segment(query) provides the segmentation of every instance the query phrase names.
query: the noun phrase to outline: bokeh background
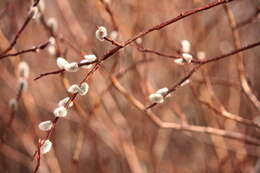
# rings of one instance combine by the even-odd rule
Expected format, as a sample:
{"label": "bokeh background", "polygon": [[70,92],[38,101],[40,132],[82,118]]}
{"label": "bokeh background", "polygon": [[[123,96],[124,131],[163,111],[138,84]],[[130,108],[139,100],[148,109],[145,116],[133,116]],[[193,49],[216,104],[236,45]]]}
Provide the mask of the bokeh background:
{"label": "bokeh background", "polygon": [[[50,139],[53,143],[53,149],[42,157],[39,172],[46,173],[73,172],[112,173],[168,173],[172,172],[179,173],[260,173],[260,146],[248,145],[244,142],[201,133],[186,132],[159,128],[143,111],[139,110],[111,84],[111,76],[121,73],[117,79],[129,95],[133,96],[146,106],[150,104],[149,95],[160,88],[173,86],[195,66],[190,64],[180,66],[171,59],[149,53],[140,52],[133,43],[106,60],[87,82],[90,86],[88,95],[75,98],[75,106],[69,110],[69,115],[59,121]],[[43,138],[47,134],[38,129],[38,123],[54,118],[52,111],[57,107],[57,101],[69,95],[66,91],[67,86],[81,81],[89,70],[83,69],[75,73],[67,73],[47,76],[38,80],[32,80],[41,73],[57,70],[56,61],[57,56],[65,57],[70,61],[79,62],[85,54],[96,54],[99,58],[115,46],[106,41],[101,42],[95,38],[95,32],[98,26],[105,26],[108,30],[109,36],[122,43],[141,31],[174,17],[183,11],[202,6],[213,1],[203,0],[99,0],[41,0],[45,7],[41,16],[46,22],[52,17],[57,23],[57,28],[54,33],[59,49],[56,55],[51,53],[48,47],[39,51],[1,59],[0,64],[0,130],[1,134],[0,155],[0,172],[32,172],[36,164],[32,159],[39,138]],[[180,88],[166,98],[164,103],[151,109],[162,121],[212,127],[237,132],[260,139],[259,128],[223,118],[223,111],[260,123],[259,110],[249,99],[241,84],[239,69],[240,60],[237,54],[228,58],[206,65],[193,75],[189,84]],[[191,44],[191,53],[195,58],[198,51],[204,51],[207,58],[218,56],[236,49],[233,40],[232,32],[224,6],[220,5],[206,11],[200,12],[143,37],[136,42],[141,47],[172,55],[179,55],[182,40],[189,40]],[[234,30],[239,32],[242,46],[260,41],[259,18],[260,2],[256,0],[235,0],[227,5],[236,19],[237,26]],[[31,5],[31,0],[0,0],[0,46],[1,52],[6,48],[26,19]],[[28,49],[47,41],[52,36],[39,18],[31,21],[19,38],[12,52]],[[260,58],[260,49],[257,47],[243,52],[243,64],[246,80],[256,98],[260,98]],[[7,126],[11,111],[8,101],[18,95],[17,84],[18,79],[17,68],[20,61],[25,61],[31,66],[27,89],[23,92],[11,126]],[[117,37],[110,35],[116,31]],[[128,67],[133,67],[125,73]]]}

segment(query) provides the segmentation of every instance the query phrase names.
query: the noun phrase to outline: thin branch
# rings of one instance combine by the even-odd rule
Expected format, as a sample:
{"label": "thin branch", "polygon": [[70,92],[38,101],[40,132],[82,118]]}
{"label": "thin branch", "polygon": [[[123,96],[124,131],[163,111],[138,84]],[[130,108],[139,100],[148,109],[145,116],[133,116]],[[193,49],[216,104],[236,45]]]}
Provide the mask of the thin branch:
{"label": "thin branch", "polygon": [[[234,50],[226,54],[212,58],[208,60],[201,61],[200,64],[195,67],[184,77],[176,84],[172,87],[169,90],[166,96],[172,92],[173,92],[179,87],[187,80],[202,66],[206,64],[220,60],[221,60],[230,56],[246,50],[260,45],[260,41],[249,45],[236,50]],[[146,109],[149,109],[158,104],[156,103],[154,103],[146,107]]]}
{"label": "thin branch", "polygon": [[31,52],[36,52],[36,53],[40,50],[44,49],[49,45],[49,41],[48,41],[44,43],[29,49],[22,50],[15,53],[6,54],[2,56],[0,56],[0,59],[2,59],[13,56],[17,56],[23,54]]}
{"label": "thin branch", "polygon": [[[63,72],[65,72],[65,70],[64,69],[60,69],[60,70],[51,71],[49,72],[43,73],[39,75],[35,78],[33,79],[36,80],[37,80],[45,76],[59,74]],[[98,62],[98,60],[97,60],[90,62],[78,63],[78,66],[81,67],[81,66],[93,64]]]}
{"label": "thin branch", "polygon": [[168,129],[172,129],[180,131],[186,131],[194,133],[199,133],[212,135],[219,136],[244,142],[248,144],[250,144],[258,146],[260,145],[260,141],[257,139],[253,137],[246,135],[237,132],[214,128],[210,127],[206,127],[191,125],[164,122],[159,118],[153,112],[146,109],[145,108],[143,104],[133,96],[129,94],[129,93],[118,81],[115,77],[112,77],[111,79],[115,88],[124,96],[125,96],[128,101],[134,105],[137,109],[146,113],[146,114],[158,127]]}

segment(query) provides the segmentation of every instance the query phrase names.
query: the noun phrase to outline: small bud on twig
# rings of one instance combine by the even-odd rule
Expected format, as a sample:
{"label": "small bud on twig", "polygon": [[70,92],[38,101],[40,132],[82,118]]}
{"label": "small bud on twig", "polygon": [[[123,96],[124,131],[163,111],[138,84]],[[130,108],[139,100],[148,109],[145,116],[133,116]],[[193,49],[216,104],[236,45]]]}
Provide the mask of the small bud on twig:
{"label": "small bud on twig", "polygon": [[181,46],[182,52],[186,53],[190,52],[190,48],[191,46],[189,41],[187,40],[182,40],[181,42]]}
{"label": "small bud on twig", "polygon": [[[69,97],[66,97],[58,102],[58,106],[65,106],[66,104],[70,99]],[[70,102],[68,106],[68,107],[72,107],[73,106],[73,102]]]}
{"label": "small bud on twig", "polygon": [[149,97],[150,101],[154,103],[163,103],[164,102],[164,98],[163,98],[162,94],[156,93],[152,93],[154,94],[150,94]]}
{"label": "small bud on twig", "polygon": [[43,154],[47,153],[51,150],[52,146],[52,142],[49,140],[45,140],[45,141],[41,147],[41,151],[39,151]]}
{"label": "small bud on twig", "polygon": [[24,78],[19,78],[18,81],[18,90],[26,90],[28,86],[27,80]]}
{"label": "small bud on twig", "polygon": [[105,27],[101,26],[97,28],[99,29],[96,30],[96,38],[101,41],[104,41],[104,39],[107,35],[107,29]]}
{"label": "small bud on twig", "polygon": [[78,63],[76,62],[71,62],[73,63],[69,63],[65,65],[64,69],[68,72],[77,72],[79,70]]}
{"label": "small bud on twig", "polygon": [[56,118],[57,117],[63,117],[67,116],[67,109],[63,106],[59,106],[61,107],[57,107],[53,112]]}
{"label": "small bud on twig", "polygon": [[53,17],[52,17],[48,19],[47,23],[48,27],[53,31],[51,32],[57,32],[58,26],[57,20]]}
{"label": "small bud on twig", "polygon": [[183,53],[182,55],[184,60],[188,63],[192,63],[191,62],[193,58],[192,55],[187,53]]}
{"label": "small bud on twig", "polygon": [[48,120],[48,121],[41,122],[38,126],[40,130],[45,131],[49,131],[53,126],[53,125],[52,121]]}
{"label": "small bud on twig", "polygon": [[162,95],[162,96],[166,96],[169,90],[168,88],[162,88],[158,90],[155,92]]}
{"label": "small bud on twig", "polygon": [[80,87],[76,84],[71,85],[68,89],[68,92],[74,94],[79,92],[80,91]]}
{"label": "small bud on twig", "polygon": [[[85,59],[81,61],[80,62],[80,63],[84,63],[91,62],[95,61],[97,58],[95,55],[91,54],[89,55],[85,55],[84,57]],[[92,64],[88,65],[84,65],[80,67],[88,69],[92,68]]]}
{"label": "small bud on twig", "polygon": [[87,94],[87,93],[89,89],[89,85],[85,82],[81,84],[80,87],[79,94],[82,96],[86,94]]}
{"label": "small bud on twig", "polygon": [[24,78],[28,78],[29,74],[29,65],[24,61],[23,61],[19,63],[18,67],[19,77]]}
{"label": "small bud on twig", "polygon": [[63,59],[65,58],[59,57],[56,59],[57,66],[61,69],[64,69],[66,65],[70,64],[66,61],[68,60]]}
{"label": "small bud on twig", "polygon": [[9,100],[9,107],[12,109],[10,110],[16,111],[18,108],[18,103],[16,98],[13,98]]}

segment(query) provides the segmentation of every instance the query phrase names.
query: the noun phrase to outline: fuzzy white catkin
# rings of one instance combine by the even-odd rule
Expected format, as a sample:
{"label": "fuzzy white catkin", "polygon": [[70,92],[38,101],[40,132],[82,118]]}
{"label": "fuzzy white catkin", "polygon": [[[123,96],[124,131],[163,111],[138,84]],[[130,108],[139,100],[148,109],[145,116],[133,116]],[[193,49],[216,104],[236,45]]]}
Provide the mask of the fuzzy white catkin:
{"label": "fuzzy white catkin", "polygon": [[142,38],[138,38],[137,40],[136,38],[136,43],[138,44],[142,44],[143,40]]}
{"label": "fuzzy white catkin", "polygon": [[150,94],[149,97],[150,101],[154,103],[163,103],[164,101],[164,96],[163,98],[162,94],[156,93],[152,93],[154,94]]}
{"label": "fuzzy white catkin", "polygon": [[67,110],[64,106],[60,106],[60,107],[55,108],[53,112],[56,118],[57,117],[63,117],[67,116]]}
{"label": "fuzzy white catkin", "polygon": [[187,40],[182,40],[181,43],[182,52],[186,53],[190,52],[190,48],[191,46],[189,41]]}
{"label": "fuzzy white catkin", "polygon": [[164,88],[159,89],[155,92],[164,96],[168,93],[169,89],[165,87],[166,88]]}
{"label": "fuzzy white catkin", "polygon": [[56,41],[54,37],[50,37],[49,40],[50,45],[55,45]]}
{"label": "fuzzy white catkin", "polygon": [[71,85],[68,89],[68,92],[74,94],[79,92],[80,91],[80,87],[76,84]]}
{"label": "fuzzy white catkin", "polygon": [[45,4],[44,0],[40,0],[37,6],[38,6],[40,12],[43,12],[45,9]]}
{"label": "fuzzy white catkin", "polygon": [[88,54],[90,55],[84,55],[84,58],[90,62],[95,61],[97,59],[96,55],[92,54]]}
{"label": "fuzzy white catkin", "polygon": [[50,151],[52,147],[52,142],[49,140],[45,140],[45,141],[41,147],[41,152],[40,150],[41,154],[43,154],[48,153]]}
{"label": "fuzzy white catkin", "polygon": [[56,46],[51,44],[51,45],[48,46],[48,53],[51,55],[55,55],[56,53]]}
{"label": "fuzzy white catkin", "polygon": [[66,61],[68,60],[63,59],[65,58],[59,57],[56,59],[57,66],[61,69],[64,69],[66,65],[70,64]]}
{"label": "fuzzy white catkin", "polygon": [[[91,55],[86,55],[84,56],[84,60],[80,61],[80,63],[83,63],[92,62],[96,60],[97,60],[97,59],[96,55],[90,54]],[[84,68],[89,69],[92,67],[92,64],[88,65],[84,65],[80,67]]]}
{"label": "fuzzy white catkin", "polygon": [[111,30],[110,36],[112,40],[116,40],[118,37],[118,32],[114,30],[112,32]]}
{"label": "fuzzy white catkin", "polygon": [[200,60],[205,60],[206,56],[206,53],[203,51],[199,51],[197,54],[197,58]]}
{"label": "fuzzy white catkin", "polygon": [[26,90],[28,86],[27,80],[24,78],[19,78],[18,81],[18,85],[17,83],[18,87],[18,90]]}
{"label": "fuzzy white catkin", "polygon": [[[65,106],[66,104],[70,99],[69,97],[66,97],[58,102],[58,106]],[[68,106],[68,107],[72,107],[73,106],[73,102],[70,102]]]}
{"label": "fuzzy white catkin", "polygon": [[47,26],[54,32],[56,32],[58,28],[58,25],[57,20],[53,17],[52,17],[48,19],[47,22]]}
{"label": "fuzzy white catkin", "polygon": [[187,53],[183,53],[182,55],[184,60],[188,63],[192,63],[191,62],[193,58],[192,55]]}
{"label": "fuzzy white catkin", "polygon": [[16,98],[13,98],[9,100],[9,107],[12,109],[10,110],[16,111],[18,108],[18,103]]}
{"label": "fuzzy white catkin", "polygon": [[101,41],[104,41],[104,39],[107,35],[107,29],[103,26],[102,26],[98,27],[98,29],[96,31],[96,38]]}
{"label": "fuzzy white catkin", "polygon": [[38,126],[40,130],[45,131],[49,131],[53,126],[53,125],[52,121],[48,120],[48,121],[41,122]]}
{"label": "fuzzy white catkin", "polygon": [[76,62],[71,62],[73,63],[69,63],[65,65],[64,69],[68,72],[77,72],[79,69],[78,63]]}
{"label": "fuzzy white catkin", "polygon": [[179,59],[175,59],[174,62],[179,65],[184,65],[184,61],[183,58],[177,58]]}
{"label": "fuzzy white catkin", "polygon": [[89,85],[85,82],[81,84],[80,87],[79,93],[81,96],[86,95],[89,89]]}
{"label": "fuzzy white catkin", "polygon": [[190,83],[190,79],[185,80],[183,83],[182,82],[180,86],[184,86]]}
{"label": "fuzzy white catkin", "polygon": [[23,61],[19,63],[18,67],[19,77],[24,78],[28,78],[29,76],[29,65],[24,61]]}
{"label": "fuzzy white catkin", "polygon": [[[88,65],[82,65],[81,68],[88,69],[92,68],[92,64]],[[80,64],[85,63],[89,63],[89,60],[85,59],[84,59],[80,61]]]}
{"label": "fuzzy white catkin", "polygon": [[38,7],[32,7],[30,11],[30,15],[32,16],[32,19],[38,19],[40,15],[40,13]]}

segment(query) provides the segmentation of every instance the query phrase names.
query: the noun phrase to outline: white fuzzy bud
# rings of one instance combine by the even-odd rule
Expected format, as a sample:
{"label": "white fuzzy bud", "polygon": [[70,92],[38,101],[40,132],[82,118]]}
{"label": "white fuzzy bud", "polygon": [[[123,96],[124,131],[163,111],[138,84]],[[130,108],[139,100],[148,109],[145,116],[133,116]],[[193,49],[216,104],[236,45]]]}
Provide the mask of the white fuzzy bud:
{"label": "white fuzzy bud", "polygon": [[182,52],[186,53],[190,52],[190,48],[191,46],[189,41],[187,40],[182,40],[181,42],[181,46]]}
{"label": "white fuzzy bud", "polygon": [[40,130],[44,131],[48,131],[51,130],[52,126],[53,128],[53,124],[52,121],[48,120],[48,121],[41,122],[38,126]]}
{"label": "white fuzzy bud", "polygon": [[116,40],[118,37],[118,32],[114,30],[115,31],[111,31],[110,36],[112,40]]}
{"label": "white fuzzy bud", "polygon": [[38,19],[40,15],[40,13],[38,7],[36,6],[37,7],[32,7],[30,11],[30,15],[32,16],[32,19]]}
{"label": "white fuzzy bud", "polygon": [[101,41],[104,41],[104,39],[107,35],[107,29],[105,27],[101,26],[97,28],[99,29],[96,30],[96,38]]}
{"label": "white fuzzy bud", "polygon": [[184,65],[185,63],[183,58],[177,58],[179,59],[175,59],[174,62],[179,65]]}
{"label": "white fuzzy bud", "polygon": [[85,55],[84,58],[90,62],[92,62],[96,60],[97,60],[97,59],[96,55],[92,54],[88,55]]}
{"label": "white fuzzy bud", "polygon": [[180,86],[184,86],[190,83],[190,79],[185,80],[183,83],[182,82]]}
{"label": "white fuzzy bud", "polygon": [[51,44],[51,45],[48,46],[48,51],[50,55],[55,55],[56,53],[56,46]]}
{"label": "white fuzzy bud", "polygon": [[9,107],[12,109],[10,110],[16,111],[18,108],[18,103],[16,98],[13,98],[9,100]]}
{"label": "white fuzzy bud", "polygon": [[47,26],[54,32],[56,32],[58,28],[58,25],[57,20],[53,17],[52,17],[48,19],[47,22]]}
{"label": "white fuzzy bud", "polygon": [[184,60],[188,63],[192,63],[191,62],[193,58],[192,55],[187,53],[183,53],[182,55]]}
{"label": "white fuzzy bud", "polygon": [[137,40],[136,38],[136,43],[138,44],[142,44],[143,40],[142,38],[138,38]]}
{"label": "white fuzzy bud", "polygon": [[66,59],[62,58],[63,57],[58,57],[56,60],[57,66],[61,69],[63,69],[69,64]]}
{"label": "white fuzzy bud", "polygon": [[79,93],[81,96],[86,95],[89,89],[89,85],[85,82],[81,84],[80,87]]}
{"label": "white fuzzy bud", "polygon": [[68,89],[68,92],[74,94],[79,92],[80,91],[80,87],[76,84],[71,85]]}
{"label": "white fuzzy bud", "polygon": [[67,109],[63,106],[59,106],[61,107],[56,107],[58,108],[54,109],[53,114],[54,112],[55,117],[63,117],[67,116]]}
{"label": "white fuzzy bud", "polygon": [[45,4],[44,0],[40,0],[37,6],[38,6],[40,12],[43,12],[45,9]]}
{"label": "white fuzzy bud", "polygon": [[51,150],[52,146],[52,142],[49,140],[45,140],[42,146],[41,147],[41,152],[40,150],[41,154],[43,154],[47,153]]}
{"label": "white fuzzy bud", "polygon": [[154,94],[150,94],[149,97],[150,101],[154,103],[163,103],[164,101],[164,96],[163,98],[162,94],[156,93],[152,93]]}
{"label": "white fuzzy bud", "polygon": [[18,81],[18,90],[26,90],[28,86],[27,80],[24,78],[19,78]]}
{"label": "white fuzzy bud", "polygon": [[[92,64],[88,65],[84,65],[80,67],[82,68],[88,69],[92,68]],[[81,65],[83,63],[89,63],[89,60],[84,59],[80,61]]]}
{"label": "white fuzzy bud", "polygon": [[19,77],[24,78],[28,78],[29,74],[29,65],[24,61],[23,61],[19,63],[18,67]]}
{"label": "white fuzzy bud", "polygon": [[[70,99],[71,98],[67,97],[63,99],[58,102],[58,106],[65,106],[66,104]],[[72,107],[73,106],[73,102],[70,102],[68,106],[68,107]]]}
{"label": "white fuzzy bud", "polygon": [[50,45],[55,45],[56,41],[54,37],[50,37],[49,40]]}
{"label": "white fuzzy bud", "polygon": [[197,58],[200,60],[205,60],[206,56],[206,53],[203,51],[199,51],[197,54]]}
{"label": "white fuzzy bud", "polygon": [[68,72],[77,72],[79,70],[78,63],[76,62],[71,62],[73,63],[69,63],[65,65],[64,69]]}
{"label": "white fuzzy bud", "polygon": [[158,94],[160,94],[164,96],[168,93],[169,89],[167,88],[162,88],[158,90],[155,92]]}
{"label": "white fuzzy bud", "polygon": [[[89,55],[85,55],[84,57],[85,59],[80,61],[80,63],[84,63],[96,61],[97,59],[97,57],[95,55],[91,54]],[[90,69],[92,67],[91,63],[90,65],[86,65],[80,66],[83,68]]]}

